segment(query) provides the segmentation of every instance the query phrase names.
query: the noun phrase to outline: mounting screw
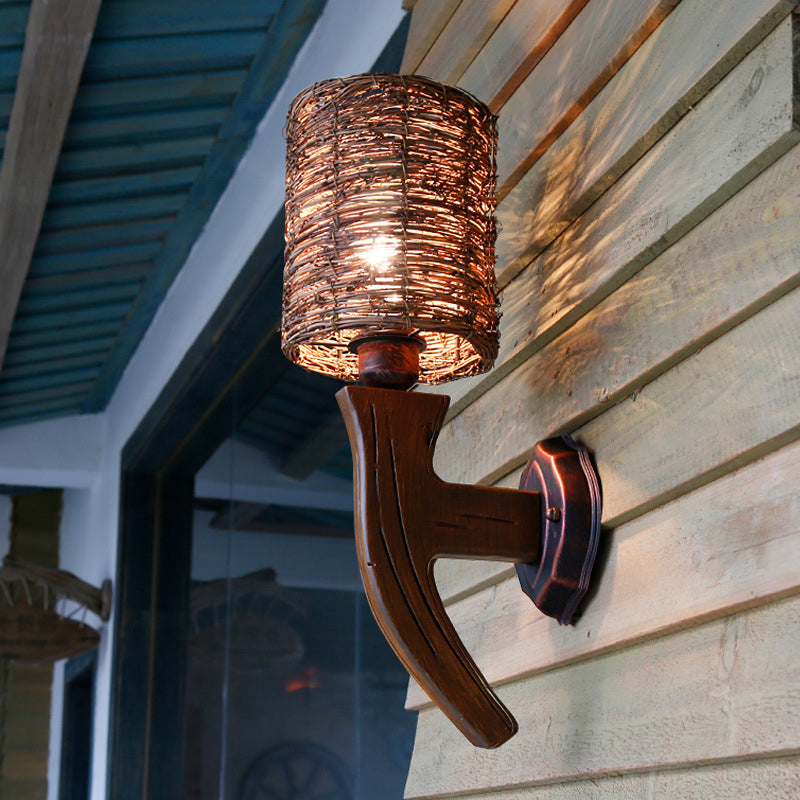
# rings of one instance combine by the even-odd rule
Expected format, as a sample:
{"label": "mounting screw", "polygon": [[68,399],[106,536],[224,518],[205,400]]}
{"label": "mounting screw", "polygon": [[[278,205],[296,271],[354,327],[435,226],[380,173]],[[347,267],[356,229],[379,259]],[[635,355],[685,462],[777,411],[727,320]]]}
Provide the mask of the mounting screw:
{"label": "mounting screw", "polygon": [[561,518],[561,512],[560,508],[556,507],[551,507],[546,510],[545,516],[548,521],[555,522],[559,522]]}

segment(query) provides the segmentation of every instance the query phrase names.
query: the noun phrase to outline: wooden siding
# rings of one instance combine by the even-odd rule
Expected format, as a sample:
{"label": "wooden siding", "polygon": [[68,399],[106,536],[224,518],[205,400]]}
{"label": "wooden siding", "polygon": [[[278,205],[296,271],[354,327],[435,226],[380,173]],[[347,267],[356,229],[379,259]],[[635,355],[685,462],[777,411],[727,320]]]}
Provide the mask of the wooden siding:
{"label": "wooden siding", "polygon": [[436,565],[437,582],[457,631],[520,724],[520,733],[496,752],[472,748],[413,683],[406,704],[421,713],[406,796],[496,798],[793,798],[800,783],[800,367],[800,154],[797,112],[799,18],[788,0],[729,0],[723,14],[710,14],[706,1],[496,0],[484,3],[417,0],[404,66],[465,87],[493,106],[500,118],[498,279],[502,289],[501,351],[493,372],[441,388],[453,401],[437,450],[436,469],[447,480],[514,486],[536,440],[567,431],[592,448],[602,484],[604,529],[595,586],[577,624],[567,629],[540,615],[524,596],[509,565],[443,560]]}

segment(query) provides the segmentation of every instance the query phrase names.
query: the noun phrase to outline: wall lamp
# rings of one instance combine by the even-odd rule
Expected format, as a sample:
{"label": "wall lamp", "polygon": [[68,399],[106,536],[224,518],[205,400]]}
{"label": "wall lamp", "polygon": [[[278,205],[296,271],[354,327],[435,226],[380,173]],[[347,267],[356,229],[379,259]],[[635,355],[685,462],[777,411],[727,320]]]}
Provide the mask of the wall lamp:
{"label": "wall lamp", "polygon": [[586,450],[565,436],[540,442],[522,477],[520,490],[448,484],[433,471],[433,451],[450,400],[445,396],[406,391],[419,382],[433,384],[488,371],[498,352],[498,314],[494,270],[497,121],[485,105],[463,91],[416,76],[366,74],[320,82],[301,92],[290,107],[287,123],[286,249],[281,347],[288,358],[304,368],[363,385],[342,388],[336,396],[345,419],[353,453],[356,539],[359,564],[368,600],[379,627],[411,675],[475,746],[500,746],[517,732],[517,722],[489,687],[449,620],[433,579],[433,563],[439,556],[516,562],[522,587],[541,611],[567,625],[587,590],[598,543],[601,506],[599,484]]}

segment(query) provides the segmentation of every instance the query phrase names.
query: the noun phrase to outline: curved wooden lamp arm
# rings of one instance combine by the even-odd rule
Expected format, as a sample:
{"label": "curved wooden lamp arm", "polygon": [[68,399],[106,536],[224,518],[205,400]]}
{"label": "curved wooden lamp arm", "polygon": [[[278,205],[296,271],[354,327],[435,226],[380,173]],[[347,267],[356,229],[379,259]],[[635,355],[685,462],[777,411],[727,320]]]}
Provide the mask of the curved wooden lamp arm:
{"label": "curved wooden lamp arm", "polygon": [[337,394],[353,448],[356,537],[359,563],[368,599],[379,626],[408,671],[473,744],[495,748],[517,732],[516,721],[492,691],[451,624],[434,583],[433,562],[438,555],[513,561],[535,561],[539,555],[540,498],[538,493],[447,484],[434,475],[432,459],[435,442],[449,402],[448,397],[361,387],[347,387]]}
{"label": "curved wooden lamp arm", "polygon": [[366,594],[377,623],[407,670],[458,728],[474,745],[489,748],[500,746],[518,731],[515,719],[495,695],[458,636],[444,608],[433,578],[433,561],[442,556],[517,562],[523,590],[543,612],[567,623],[587,589],[599,532],[599,488],[586,452],[566,438],[541,442],[523,477],[523,487],[542,491],[525,491],[444,483],[433,471],[433,452],[449,401],[446,396],[404,392],[392,389],[350,386],[336,393],[353,450],[356,545]]}

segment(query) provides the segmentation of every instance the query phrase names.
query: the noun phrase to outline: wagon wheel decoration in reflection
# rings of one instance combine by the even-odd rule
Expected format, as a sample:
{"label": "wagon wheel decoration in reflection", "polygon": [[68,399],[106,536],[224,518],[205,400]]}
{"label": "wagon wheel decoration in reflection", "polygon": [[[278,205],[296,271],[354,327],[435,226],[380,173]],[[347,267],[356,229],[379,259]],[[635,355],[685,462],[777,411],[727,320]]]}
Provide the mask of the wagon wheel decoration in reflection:
{"label": "wagon wheel decoration in reflection", "polygon": [[309,742],[283,743],[265,751],[249,767],[239,789],[237,800],[351,800],[352,795],[346,766],[342,759],[328,749]]}
{"label": "wagon wheel decoration in reflection", "polygon": [[230,647],[230,663],[232,668],[239,671],[259,671],[278,663],[296,662],[302,659],[304,652],[303,641],[289,623],[306,615],[305,600],[276,583],[274,569],[263,569],[231,580],[219,579],[195,586],[191,592],[190,605],[191,621],[190,646],[201,659],[197,661],[216,669],[221,664],[228,642]]}
{"label": "wagon wheel decoration in reflection", "polygon": [[44,665],[60,659],[77,655],[98,646],[100,636],[98,631],[86,623],[86,614],[90,611],[104,621],[109,620],[111,605],[111,583],[107,579],[99,589],[66,571],[44,567],[30,561],[7,555],[0,570],[0,656],[23,664]]}

